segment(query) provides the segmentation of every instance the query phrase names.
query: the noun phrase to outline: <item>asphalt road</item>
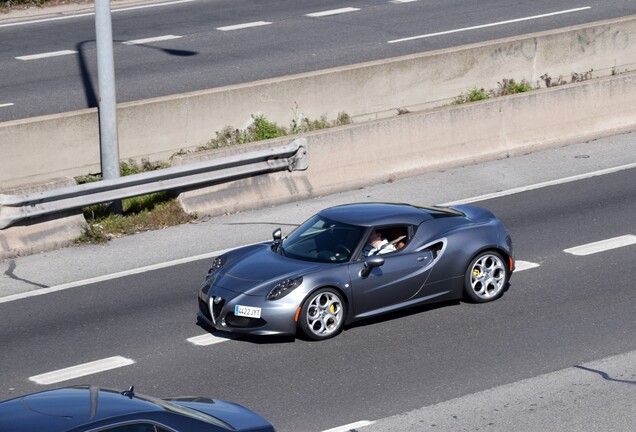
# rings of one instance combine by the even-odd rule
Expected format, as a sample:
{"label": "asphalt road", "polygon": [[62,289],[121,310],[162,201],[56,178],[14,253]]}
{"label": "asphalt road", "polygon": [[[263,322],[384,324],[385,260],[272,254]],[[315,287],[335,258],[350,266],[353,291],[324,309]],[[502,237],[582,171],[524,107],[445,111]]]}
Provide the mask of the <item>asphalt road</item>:
{"label": "asphalt road", "polygon": [[[533,1],[487,0],[476,2],[458,1],[354,0],[346,4],[336,0],[273,0],[256,2],[247,0],[197,0],[154,4],[143,1],[134,4],[114,2],[112,15],[117,99],[119,103],[193,91],[421,52],[636,14],[636,3],[631,0],[597,0],[582,3],[576,0],[537,0]],[[79,6],[18,19],[19,14],[0,15],[0,122],[97,106],[97,75],[94,18],[91,7]],[[402,40],[416,36],[428,36],[412,40]]]}
{"label": "asphalt road", "polygon": [[[355,191],[215,219],[202,223],[117,240],[106,246],[68,249],[1,262],[0,295],[26,296],[20,299],[0,298],[0,399],[49,387],[45,374],[71,366],[117,356],[132,360],[134,364],[52,384],[90,383],[123,389],[134,384],[139,392],[163,396],[188,393],[237,401],[265,415],[281,431],[317,432],[366,420],[375,421],[474,394],[538,377],[543,389],[551,383],[541,375],[636,350],[633,277],[636,259],[636,172],[633,133],[554,150],[390,182]],[[190,250],[190,256],[265,239],[276,225],[287,231],[317,208],[341,202],[388,200],[439,203],[468,198],[485,193],[497,193],[496,198],[471,200],[494,211],[512,232],[520,271],[513,275],[510,290],[497,302],[480,305],[453,303],[419,308],[357,323],[332,340],[316,343],[290,338],[227,339],[221,332],[210,338],[196,323],[196,292],[211,259],[188,258],[179,251]],[[628,241],[626,245],[584,255],[569,253],[570,248],[618,238]],[[583,385],[570,391],[583,399],[591,397]],[[60,290],[26,298],[44,286]],[[484,404],[503,396],[494,389],[493,398],[483,397]],[[92,284],[80,279],[107,275]],[[161,265],[169,254],[178,264]],[[115,278],[106,276],[117,271],[129,270]],[[595,171],[595,175],[564,179]],[[600,414],[604,400],[596,400]],[[155,265],[135,273],[134,268]]]}

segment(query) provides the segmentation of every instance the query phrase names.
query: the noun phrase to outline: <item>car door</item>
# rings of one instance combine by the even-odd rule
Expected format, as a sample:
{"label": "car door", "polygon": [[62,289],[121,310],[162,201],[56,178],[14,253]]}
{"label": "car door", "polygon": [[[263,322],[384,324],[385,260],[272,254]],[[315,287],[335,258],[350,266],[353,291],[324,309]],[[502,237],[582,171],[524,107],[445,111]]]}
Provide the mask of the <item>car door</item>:
{"label": "car door", "polygon": [[[417,303],[425,291],[424,287],[433,266],[434,254],[429,248],[421,251],[414,251],[400,250],[382,255],[366,258],[350,265],[351,288],[354,317],[359,318],[385,312],[413,303]],[[385,262],[381,265],[371,268],[369,273],[365,274],[365,262],[382,258]]]}

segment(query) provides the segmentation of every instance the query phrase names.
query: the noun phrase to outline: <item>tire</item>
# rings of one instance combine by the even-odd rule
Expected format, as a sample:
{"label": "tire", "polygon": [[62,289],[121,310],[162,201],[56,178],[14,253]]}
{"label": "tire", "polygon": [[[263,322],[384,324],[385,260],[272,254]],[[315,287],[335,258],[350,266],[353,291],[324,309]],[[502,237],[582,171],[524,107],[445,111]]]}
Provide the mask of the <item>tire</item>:
{"label": "tire", "polygon": [[299,325],[300,329],[305,336],[312,340],[324,340],[335,336],[342,331],[345,318],[345,304],[341,295],[337,290],[330,288],[322,288],[312,293],[305,301],[302,306],[299,318]]}
{"label": "tire", "polygon": [[486,251],[477,255],[470,263],[466,271],[464,282],[464,294],[467,299],[474,302],[481,303],[492,301],[497,299],[502,296],[508,283],[509,273],[506,267],[504,259],[499,253],[492,251]]}

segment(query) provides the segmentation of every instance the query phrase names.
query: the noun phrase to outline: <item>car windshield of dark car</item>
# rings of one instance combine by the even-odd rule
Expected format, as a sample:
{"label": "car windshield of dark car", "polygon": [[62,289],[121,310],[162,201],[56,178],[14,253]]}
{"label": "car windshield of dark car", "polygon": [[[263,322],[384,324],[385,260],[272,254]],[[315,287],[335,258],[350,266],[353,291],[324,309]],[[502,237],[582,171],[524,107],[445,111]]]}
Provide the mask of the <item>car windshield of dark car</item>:
{"label": "car windshield of dark car", "polygon": [[287,257],[314,262],[335,263],[348,261],[359,243],[365,228],[338,222],[315,215],[300,226],[287,238],[282,243],[282,249]]}

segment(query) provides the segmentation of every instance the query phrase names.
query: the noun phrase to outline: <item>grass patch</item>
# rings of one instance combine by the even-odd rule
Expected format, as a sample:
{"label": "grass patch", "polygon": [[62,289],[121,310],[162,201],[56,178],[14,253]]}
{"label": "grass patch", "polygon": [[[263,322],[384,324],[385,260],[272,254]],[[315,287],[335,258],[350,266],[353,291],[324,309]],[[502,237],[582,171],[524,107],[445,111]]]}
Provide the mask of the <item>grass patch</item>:
{"label": "grass patch", "polygon": [[113,214],[107,203],[88,207],[83,210],[87,223],[84,233],[76,240],[76,244],[93,243],[104,243],[113,238],[120,237],[145,231],[161,229],[171,226],[187,223],[197,219],[198,217],[186,214],[176,200],[167,192],[163,192],[139,197],[127,199],[122,202],[124,210],[122,215]]}
{"label": "grass patch", "polygon": [[488,99],[490,97],[488,92],[482,88],[480,89],[474,88],[467,93],[463,93],[457,97],[453,100],[452,105],[462,104],[484,100]]}
{"label": "grass patch", "polygon": [[240,129],[229,126],[227,126],[215,134],[217,136],[204,145],[197,147],[197,151],[202,151],[223,148],[258,141],[276,138],[344,125],[351,124],[351,120],[348,114],[340,112],[336,120],[330,121],[324,116],[317,120],[311,120],[303,116],[298,116],[291,122],[289,127],[284,127],[272,122],[262,115],[252,116],[253,122],[245,129]]}
{"label": "grass patch", "polygon": [[463,93],[452,101],[452,105],[464,104],[488,99],[492,97],[497,97],[532,91],[533,88],[528,81],[524,80],[517,82],[513,79],[504,78],[502,81],[498,82],[498,89],[488,91],[482,88],[478,89],[474,88],[467,93]]}
{"label": "grass patch", "polygon": [[533,90],[532,86],[525,80],[520,81],[522,82],[517,82],[513,79],[504,79],[500,82],[498,82],[498,88],[495,92],[495,96],[502,96],[515,94],[520,93],[528,92]]}
{"label": "grass patch", "polygon": [[[109,204],[99,204],[83,208],[83,214],[88,224],[82,235],[74,242],[78,244],[94,243],[106,243],[109,239],[151,230],[161,229],[167,227],[190,222],[198,218],[195,216],[186,214],[174,198],[171,192],[165,191],[122,200],[123,214],[114,214]],[[143,159],[140,166],[133,160],[120,163],[121,176],[131,175],[163,168],[170,165],[166,162],[151,163]],[[84,183],[98,181],[102,178],[98,175],[88,175],[76,179],[78,183]]]}

